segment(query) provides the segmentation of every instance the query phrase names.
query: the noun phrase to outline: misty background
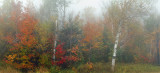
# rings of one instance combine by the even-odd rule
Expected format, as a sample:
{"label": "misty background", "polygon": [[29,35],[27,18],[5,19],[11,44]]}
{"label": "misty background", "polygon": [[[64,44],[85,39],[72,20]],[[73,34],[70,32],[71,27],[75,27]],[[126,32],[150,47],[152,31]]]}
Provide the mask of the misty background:
{"label": "misty background", "polygon": [[151,73],[160,72],[160,0],[0,0],[0,73],[45,73],[43,72],[50,73],[139,73],[147,73],[145,72]]}
{"label": "misty background", "polygon": [[[95,12],[94,11],[95,15],[99,16],[100,15],[101,16],[103,12],[104,4],[108,6],[112,0],[67,0],[70,1],[70,4],[67,8],[67,12],[72,12],[76,14],[79,13],[83,13],[85,8],[91,7],[94,8]],[[155,8],[155,10],[157,10],[159,14],[160,12],[160,0],[155,0],[154,4],[153,4]],[[33,1],[32,1],[34,5],[36,8],[37,9],[39,9],[41,4],[42,4],[42,0],[35,0]],[[27,1],[30,1],[28,0],[17,0],[23,2],[24,7],[26,4],[27,6]],[[3,2],[3,0],[0,0],[0,6],[2,6]]]}

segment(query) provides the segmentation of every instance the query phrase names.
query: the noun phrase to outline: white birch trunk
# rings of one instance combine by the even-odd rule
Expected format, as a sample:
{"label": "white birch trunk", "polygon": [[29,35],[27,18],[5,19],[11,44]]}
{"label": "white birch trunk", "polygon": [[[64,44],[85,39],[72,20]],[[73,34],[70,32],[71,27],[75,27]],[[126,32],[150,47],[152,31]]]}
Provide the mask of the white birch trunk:
{"label": "white birch trunk", "polygon": [[113,51],[112,64],[112,71],[114,71],[115,63],[117,50],[119,39],[121,32],[121,28],[122,22],[120,21],[117,34],[116,37],[116,38]]}
{"label": "white birch trunk", "polygon": [[56,51],[57,39],[57,33],[56,35],[57,31],[57,19],[56,22],[56,29],[55,33],[56,31],[55,36],[54,44],[53,55],[53,59],[55,63],[56,56],[55,53],[56,55]]}

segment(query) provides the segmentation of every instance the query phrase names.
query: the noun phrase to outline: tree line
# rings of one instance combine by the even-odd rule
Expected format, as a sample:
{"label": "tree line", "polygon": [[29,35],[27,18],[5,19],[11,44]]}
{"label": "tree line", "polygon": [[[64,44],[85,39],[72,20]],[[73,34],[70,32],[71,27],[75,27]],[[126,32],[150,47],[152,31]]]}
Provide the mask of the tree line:
{"label": "tree line", "polygon": [[66,13],[67,8],[72,2],[65,0],[42,0],[42,4],[38,10],[31,1],[26,2],[29,3],[24,6],[21,1],[13,0],[4,0],[2,5],[0,9],[0,56],[1,60],[13,66],[18,69],[23,70],[21,71],[31,70],[41,66],[47,67],[49,68],[53,66],[58,66],[63,68],[67,68],[84,63],[107,62],[112,62],[112,70],[114,70],[115,62],[130,63],[142,63],[159,64],[159,35],[160,15],[156,12],[152,6],[153,1],[147,0],[119,0],[121,1],[116,0],[112,1],[109,6],[105,7],[105,4],[103,10],[102,17],[97,17],[93,14],[94,12],[94,8],[86,8],[83,14],[84,16],[81,14],[74,15],[74,13]]}

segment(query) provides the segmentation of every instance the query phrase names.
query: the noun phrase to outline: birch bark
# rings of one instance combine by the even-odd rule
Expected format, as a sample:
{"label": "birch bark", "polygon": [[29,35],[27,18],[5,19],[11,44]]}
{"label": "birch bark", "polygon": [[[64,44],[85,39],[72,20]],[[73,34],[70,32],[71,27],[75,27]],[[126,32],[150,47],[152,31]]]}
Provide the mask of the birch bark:
{"label": "birch bark", "polygon": [[53,57],[54,63],[56,59],[56,54],[55,56],[56,52],[56,48],[57,42],[57,19],[56,22],[56,29],[55,36],[54,45],[53,54],[54,52]]}
{"label": "birch bark", "polygon": [[114,71],[115,63],[117,50],[119,40],[121,32],[121,27],[122,29],[121,25],[122,27],[122,21],[120,21],[117,34],[116,37],[116,38],[113,51],[112,64],[112,71]]}

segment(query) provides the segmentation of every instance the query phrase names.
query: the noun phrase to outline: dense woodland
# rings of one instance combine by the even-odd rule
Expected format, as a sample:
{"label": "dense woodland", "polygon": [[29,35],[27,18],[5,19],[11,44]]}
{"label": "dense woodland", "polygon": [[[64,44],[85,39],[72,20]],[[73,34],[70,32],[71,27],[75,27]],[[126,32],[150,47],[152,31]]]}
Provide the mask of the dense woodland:
{"label": "dense woodland", "polygon": [[59,71],[69,69],[73,70],[73,73],[78,73],[76,72],[85,73],[83,70],[79,69],[77,70],[76,68],[84,64],[84,68],[89,70],[86,73],[92,73],[93,64],[98,63],[103,63],[99,65],[108,65],[110,69],[107,69],[114,71],[115,66],[118,64],[126,64],[130,63],[135,64],[145,64],[160,65],[159,46],[160,48],[160,14],[155,10],[154,5],[155,1],[151,0],[112,0],[109,5],[104,4],[102,8],[102,16],[98,16],[94,15],[94,8],[89,7],[85,9],[82,13],[77,14],[72,12],[67,12],[67,9],[70,4],[72,4],[72,1],[62,0],[42,0],[42,5],[41,3],[40,8],[36,8],[32,1],[28,0],[26,5],[23,5],[23,1],[15,0],[4,0],[2,5],[0,8],[0,61],[4,64],[8,65],[22,72],[34,71],[42,67],[49,69],[49,72],[54,73],[68,73]]}

